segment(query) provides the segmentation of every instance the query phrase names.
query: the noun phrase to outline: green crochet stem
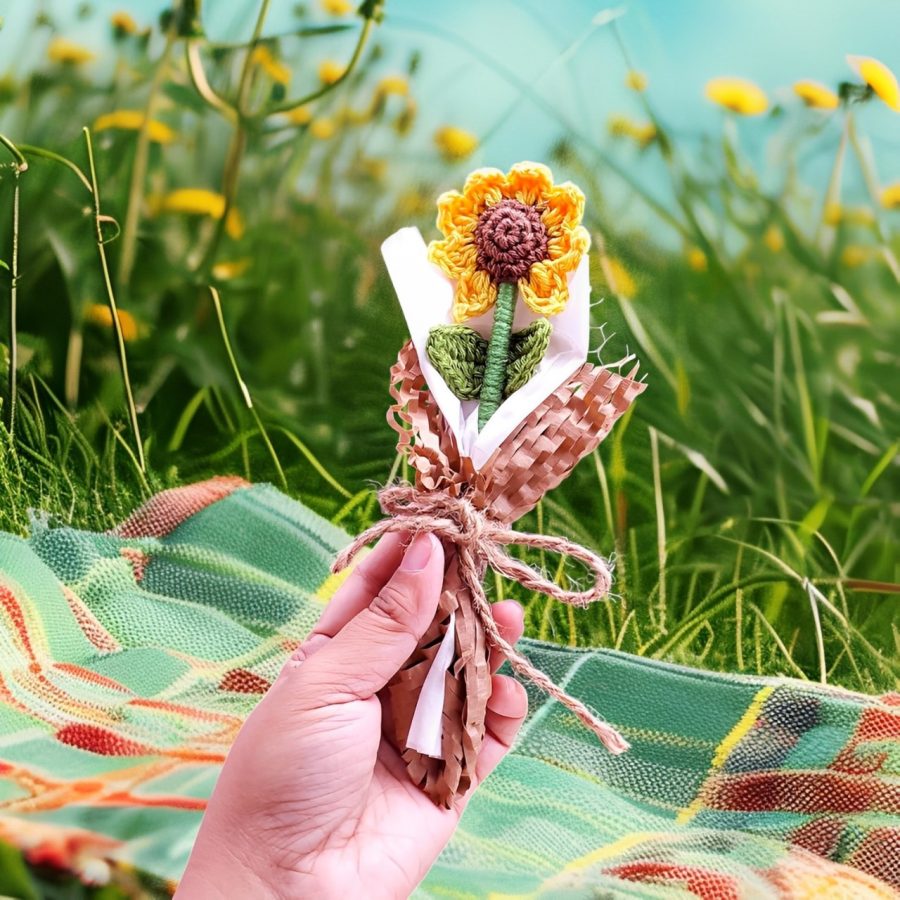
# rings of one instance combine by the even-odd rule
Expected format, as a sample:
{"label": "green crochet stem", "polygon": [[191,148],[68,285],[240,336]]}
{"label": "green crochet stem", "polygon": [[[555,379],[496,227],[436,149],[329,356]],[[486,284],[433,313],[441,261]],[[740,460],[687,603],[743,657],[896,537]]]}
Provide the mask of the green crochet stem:
{"label": "green crochet stem", "polygon": [[501,283],[498,287],[497,297],[494,310],[494,318],[485,366],[484,378],[480,396],[478,420],[479,432],[498,408],[502,401],[507,372],[510,340],[516,301],[516,285],[512,283]]}

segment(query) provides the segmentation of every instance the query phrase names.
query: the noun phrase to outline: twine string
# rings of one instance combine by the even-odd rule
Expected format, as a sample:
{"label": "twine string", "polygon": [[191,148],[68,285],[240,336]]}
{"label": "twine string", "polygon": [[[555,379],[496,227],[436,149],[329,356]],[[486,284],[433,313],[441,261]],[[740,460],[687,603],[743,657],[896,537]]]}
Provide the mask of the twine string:
{"label": "twine string", "polygon": [[[477,508],[465,498],[438,492],[421,492],[408,485],[385,487],[378,495],[382,509],[388,516],[366,530],[338,555],[333,566],[333,572],[343,571],[362,548],[389,532],[400,531],[415,533],[429,531],[457,546],[460,575],[472,598],[473,607],[490,643],[501,651],[515,671],[568,709],[614,754],[623,753],[630,746],[617,730],[602,720],[583,703],[568,694],[503,638],[495,621],[481,581],[486,565],[508,579],[566,604],[583,607],[606,596],[611,586],[611,575],[606,562],[588,549],[564,538],[512,530]],[[510,556],[505,548],[513,545],[535,548],[569,556],[579,561],[593,577],[593,584],[585,591],[568,590],[544,577],[528,565]]]}

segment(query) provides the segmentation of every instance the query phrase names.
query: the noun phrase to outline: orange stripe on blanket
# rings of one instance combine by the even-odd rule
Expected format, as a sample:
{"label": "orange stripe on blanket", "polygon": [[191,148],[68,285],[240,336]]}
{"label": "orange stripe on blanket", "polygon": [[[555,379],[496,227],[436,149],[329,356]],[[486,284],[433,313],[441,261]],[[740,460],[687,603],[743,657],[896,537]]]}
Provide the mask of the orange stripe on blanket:
{"label": "orange stripe on blanket", "polygon": [[130,690],[119,682],[81,666],[71,663],[59,662],[52,664],[52,667],[69,675],[76,677],[94,684],[127,694],[132,694]]}
{"label": "orange stripe on blanket", "polygon": [[114,535],[122,538],[163,537],[169,534],[188,518],[229,495],[239,488],[248,487],[249,483],[237,476],[218,476],[211,479],[182,487],[165,490],[154,496],[110,532]]}

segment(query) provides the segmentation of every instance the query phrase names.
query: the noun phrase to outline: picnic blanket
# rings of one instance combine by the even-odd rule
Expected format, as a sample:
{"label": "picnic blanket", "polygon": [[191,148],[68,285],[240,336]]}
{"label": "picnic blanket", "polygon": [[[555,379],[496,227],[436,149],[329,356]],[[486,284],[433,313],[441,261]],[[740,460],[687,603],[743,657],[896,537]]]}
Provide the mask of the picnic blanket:
{"label": "picnic blanket", "polygon": [[[112,533],[96,534],[36,521],[29,539],[0,534],[0,835],[36,871],[65,867],[85,880],[110,881],[127,894],[164,895],[177,884],[223,759],[241,723],[314,622],[338,584],[328,565],[348,535],[271,487],[222,478],[158,494]],[[711,674],[606,650],[578,650],[525,639],[519,646],[564,689],[594,706],[628,738],[633,750],[614,758],[565,709],[529,687],[531,709],[515,749],[476,793],[455,836],[416,893],[420,898],[605,897],[895,897],[900,890],[900,695],[866,696],[799,681]]]}

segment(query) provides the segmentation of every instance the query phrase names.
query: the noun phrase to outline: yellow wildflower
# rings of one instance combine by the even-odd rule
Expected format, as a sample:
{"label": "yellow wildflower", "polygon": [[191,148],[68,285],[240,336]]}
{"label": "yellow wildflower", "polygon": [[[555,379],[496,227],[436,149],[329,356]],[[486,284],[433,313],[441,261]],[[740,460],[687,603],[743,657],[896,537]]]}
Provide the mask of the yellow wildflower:
{"label": "yellow wildflower", "polygon": [[382,78],[378,84],[377,88],[377,92],[383,95],[393,95],[406,96],[409,92],[409,84],[407,79],[401,75],[389,75]]}
{"label": "yellow wildflower", "polygon": [[385,158],[367,157],[362,157],[359,162],[361,171],[368,177],[376,181],[382,181],[388,170],[388,162]]}
{"label": "yellow wildflower", "polygon": [[763,241],[770,251],[774,253],[778,253],[784,248],[785,242],[783,234],[781,230],[778,226],[773,224],[768,227],[763,237]]}
{"label": "yellow wildflower", "polygon": [[610,134],[614,137],[627,137],[633,140],[643,149],[653,143],[657,136],[656,127],[651,122],[642,123],[620,114],[614,114],[608,120],[607,127]]}
{"label": "yellow wildflower", "polygon": [[321,7],[327,14],[335,16],[343,16],[351,13],[354,9],[354,5],[348,0],[321,0]]}
{"label": "yellow wildflower", "polygon": [[77,65],[89,62],[95,58],[95,54],[91,51],[84,47],[61,37],[55,37],[49,44],[47,52],[48,58],[53,62],[65,65]]}
{"label": "yellow wildflower", "polygon": [[432,203],[431,198],[427,196],[420,191],[413,189],[401,194],[398,198],[396,208],[397,214],[399,218],[404,220],[415,217],[423,216],[431,213],[432,207]]}
{"label": "yellow wildflower", "polygon": [[478,146],[478,140],[475,135],[459,127],[449,125],[438,128],[434,135],[434,141],[437,148],[446,161],[458,161],[466,158],[472,154]]}
{"label": "yellow wildflower", "polygon": [[838,203],[832,202],[826,205],[823,215],[823,220],[827,225],[835,226],[841,223],[866,226],[874,223],[874,215],[871,209],[865,206],[845,207]]}
{"label": "yellow wildflower", "polygon": [[729,110],[741,115],[753,116],[764,113],[768,107],[768,100],[766,94],[754,83],[745,79],[729,77],[718,77],[710,80],[706,85],[705,94],[708,99]]}
{"label": "yellow wildflower", "polygon": [[321,82],[328,85],[336,83],[344,74],[346,67],[343,65],[333,60],[324,60],[319,64],[318,71],[318,75]]}
{"label": "yellow wildflower", "polygon": [[900,87],[894,74],[888,67],[876,59],[869,57],[849,55],[846,58],[848,63],[860,79],[892,110],[900,112]]}
{"label": "yellow wildflower", "polygon": [[[155,213],[182,213],[192,215],[206,215],[219,220],[225,212],[225,199],[223,195],[207,189],[191,188],[182,188],[161,197],[151,199],[150,206]],[[228,213],[225,224],[225,232],[233,239],[240,239],[244,232],[244,222],[238,210],[233,206]]]}
{"label": "yellow wildflower", "polygon": [[800,80],[793,85],[794,92],[809,108],[824,109],[834,109],[838,107],[840,102],[838,96],[826,86],[813,80]]}
{"label": "yellow wildflower", "polygon": [[858,245],[847,245],[842,251],[840,257],[840,261],[842,265],[848,268],[855,268],[860,266],[866,262],[870,254],[868,248]]}
{"label": "yellow wildflower", "polygon": [[[111,328],[113,324],[113,319],[111,310],[107,304],[93,303],[88,306],[85,312],[85,321],[103,328]],[[127,310],[117,309],[117,316],[124,341],[134,341],[138,336],[138,328],[136,320]]]}
{"label": "yellow wildflower", "polygon": [[264,71],[272,81],[278,84],[285,85],[290,83],[292,74],[290,68],[274,56],[268,46],[263,44],[257,46],[254,50],[251,58],[252,62]]}
{"label": "yellow wildflower", "polygon": [[687,252],[686,257],[688,265],[691,269],[697,272],[705,272],[708,267],[708,262],[705,254],[699,247],[690,247]]}
{"label": "yellow wildflower", "polygon": [[312,121],[309,127],[311,135],[319,140],[327,140],[332,138],[335,134],[337,130],[337,125],[333,119],[326,117],[322,117]]}
{"label": "yellow wildflower", "polygon": [[646,90],[648,83],[647,76],[642,72],[635,70],[630,70],[626,73],[625,80],[625,84],[627,88],[636,92],[642,92]]}
{"label": "yellow wildflower", "polygon": [[637,293],[637,286],[633,277],[621,261],[615,258],[609,257],[602,266],[602,270],[611,290],[616,294],[631,300]]}
{"label": "yellow wildflower", "polygon": [[[590,245],[589,232],[580,224],[586,199],[573,183],[554,184],[551,171],[542,164],[524,162],[514,165],[507,174],[493,167],[476,170],[467,177],[462,192],[447,191],[438,198],[437,225],[444,238],[430,243],[427,256],[455,283],[452,314],[457,323],[483,314],[496,304],[499,284],[514,284],[526,306],[540,316],[556,315],[563,310],[569,298],[567,274],[575,270]],[[507,240],[510,234],[516,234],[512,247]],[[513,232],[505,230],[510,223],[515,223]]]}
{"label": "yellow wildflower", "polygon": [[[136,110],[118,110],[100,116],[94,121],[93,130],[97,132],[111,129],[140,131],[144,123],[145,117],[143,112]],[[147,130],[150,140],[162,144],[167,144],[175,140],[176,134],[169,126],[159,121],[150,119]]]}
{"label": "yellow wildflower", "polygon": [[900,182],[896,182],[885,187],[881,193],[881,203],[885,208],[892,209],[896,209],[900,208]]}
{"label": "yellow wildflower", "polygon": [[212,269],[212,274],[217,280],[224,281],[238,277],[246,272],[250,265],[251,261],[248,257],[239,260],[229,261],[223,261],[215,264]]}
{"label": "yellow wildflower", "polygon": [[115,33],[120,36],[136,34],[139,30],[137,23],[131,15],[125,11],[117,11],[112,14],[110,18],[110,22]]}
{"label": "yellow wildflower", "polygon": [[309,105],[302,105],[289,110],[286,114],[287,120],[292,124],[301,126],[309,124],[313,116],[312,110]]}

